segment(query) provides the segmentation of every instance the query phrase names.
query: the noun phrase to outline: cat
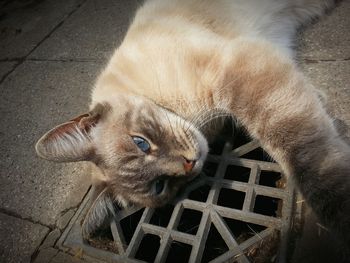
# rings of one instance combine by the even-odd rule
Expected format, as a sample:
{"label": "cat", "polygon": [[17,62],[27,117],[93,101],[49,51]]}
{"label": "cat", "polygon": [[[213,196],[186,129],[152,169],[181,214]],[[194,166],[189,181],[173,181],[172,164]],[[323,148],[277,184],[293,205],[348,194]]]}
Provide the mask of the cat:
{"label": "cat", "polygon": [[37,154],[46,159],[59,162],[90,161],[96,165],[99,174],[94,180],[98,190],[96,200],[90,211],[86,224],[87,232],[91,232],[113,209],[113,200],[124,206],[131,204],[155,207],[163,205],[173,198],[180,188],[200,173],[208,152],[208,142],[214,138],[221,126],[220,118],[231,115],[244,127],[281,166],[285,174],[294,178],[296,183],[310,205],[325,225],[333,231],[347,248],[350,243],[350,147],[339,135],[330,116],[326,112],[318,93],[299,70],[294,59],[293,44],[297,28],[323,13],[334,4],[332,0],[233,0],[151,0],[145,2],[139,9],[124,39],[97,80],[91,95],[91,111],[56,127],[44,135],[36,145]]}

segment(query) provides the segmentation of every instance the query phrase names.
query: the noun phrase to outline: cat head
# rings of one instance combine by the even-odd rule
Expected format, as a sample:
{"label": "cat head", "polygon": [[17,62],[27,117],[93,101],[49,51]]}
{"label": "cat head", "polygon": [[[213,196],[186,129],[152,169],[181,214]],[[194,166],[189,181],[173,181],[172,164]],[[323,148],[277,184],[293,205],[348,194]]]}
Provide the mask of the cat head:
{"label": "cat head", "polygon": [[103,176],[103,180],[112,194],[114,199],[123,203],[154,207],[163,205],[173,197],[181,186],[198,175],[201,170],[208,151],[207,141],[199,131],[184,119],[145,98],[125,95],[120,95],[110,103],[96,103],[91,111],[56,127],[45,134],[36,145],[37,154],[43,158],[58,162],[90,161],[96,164]]}

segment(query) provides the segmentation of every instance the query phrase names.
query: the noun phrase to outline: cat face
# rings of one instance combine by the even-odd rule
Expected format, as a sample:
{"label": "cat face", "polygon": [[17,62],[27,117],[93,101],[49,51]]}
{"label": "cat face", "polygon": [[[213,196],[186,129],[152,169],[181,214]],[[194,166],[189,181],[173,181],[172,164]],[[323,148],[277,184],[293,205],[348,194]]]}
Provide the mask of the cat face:
{"label": "cat face", "polygon": [[200,172],[207,154],[208,148],[206,140],[200,132],[188,122],[180,117],[146,99],[128,96],[120,96],[111,103],[97,104],[91,112],[80,116],[51,130],[38,141],[36,148],[38,155],[46,159],[57,161],[75,161],[88,160],[94,162],[100,169],[102,177],[114,198],[124,203],[133,203],[144,206],[162,206],[173,197],[181,186],[190,180]]}

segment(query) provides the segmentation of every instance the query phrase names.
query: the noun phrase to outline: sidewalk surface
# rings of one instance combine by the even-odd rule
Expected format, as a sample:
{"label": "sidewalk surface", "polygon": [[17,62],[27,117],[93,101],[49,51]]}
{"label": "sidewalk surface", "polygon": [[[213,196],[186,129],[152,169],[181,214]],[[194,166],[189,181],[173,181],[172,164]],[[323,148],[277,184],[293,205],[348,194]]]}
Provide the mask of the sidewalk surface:
{"label": "sidewalk surface", "polygon": [[[0,262],[77,262],[81,261],[55,249],[54,244],[73,215],[89,188],[89,175],[82,164],[55,164],[39,159],[35,154],[34,145],[37,139],[50,128],[87,110],[90,91],[96,77],[106,63],[116,46],[120,43],[134,13],[141,1],[133,0],[0,0],[0,110],[1,114],[0,137],[1,153],[0,172]],[[350,1],[343,1],[329,14],[303,32],[298,46],[298,56],[301,66],[314,85],[324,91],[328,96],[329,109],[334,116],[341,119],[350,127]],[[302,236],[295,256],[304,257],[303,251],[308,241]],[[317,220],[308,222],[313,226]],[[298,259],[294,262],[302,262]]]}

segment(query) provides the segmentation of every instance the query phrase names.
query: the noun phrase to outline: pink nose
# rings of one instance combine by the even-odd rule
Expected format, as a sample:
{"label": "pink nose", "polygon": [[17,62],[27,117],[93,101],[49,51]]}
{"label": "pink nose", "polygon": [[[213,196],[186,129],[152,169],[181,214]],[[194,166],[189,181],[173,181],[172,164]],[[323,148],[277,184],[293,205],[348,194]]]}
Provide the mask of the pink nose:
{"label": "pink nose", "polygon": [[187,173],[191,172],[196,162],[197,161],[187,160],[185,157],[185,162],[183,164],[185,172]]}

